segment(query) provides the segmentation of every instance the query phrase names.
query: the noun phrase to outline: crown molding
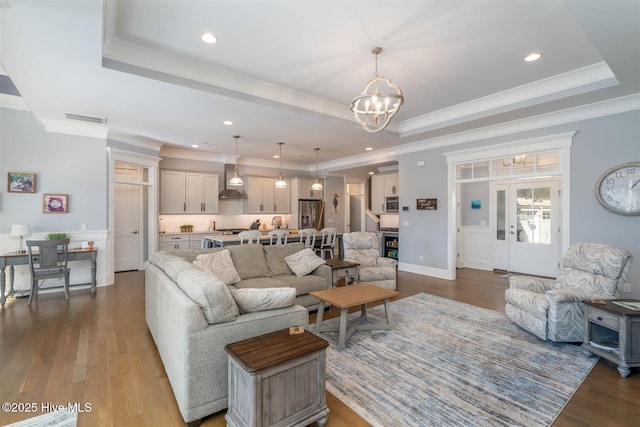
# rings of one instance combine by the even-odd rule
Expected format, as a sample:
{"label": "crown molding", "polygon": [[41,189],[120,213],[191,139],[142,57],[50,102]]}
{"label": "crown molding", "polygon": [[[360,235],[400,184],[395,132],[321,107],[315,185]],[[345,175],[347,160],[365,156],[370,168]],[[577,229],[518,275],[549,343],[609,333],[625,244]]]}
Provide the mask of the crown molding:
{"label": "crown molding", "polygon": [[107,139],[109,128],[105,126],[94,125],[90,124],[72,123],[62,120],[38,118],[40,122],[44,125],[46,131],[48,132],[65,134],[90,137],[103,139]]}
{"label": "crown molding", "polygon": [[26,111],[30,111],[26,103],[22,97],[13,95],[4,94],[0,94],[0,107],[18,110]]}
{"label": "crown molding", "polygon": [[165,143],[165,142],[160,141],[145,137],[122,134],[114,131],[110,130],[108,134],[108,140],[117,141],[129,145],[150,150],[160,152],[161,148]]}
{"label": "crown molding", "polygon": [[493,115],[519,108],[526,107],[611,86],[618,84],[618,81],[605,61],[524,85],[461,104],[420,116],[402,121],[399,128],[401,137],[411,136],[415,134]]}

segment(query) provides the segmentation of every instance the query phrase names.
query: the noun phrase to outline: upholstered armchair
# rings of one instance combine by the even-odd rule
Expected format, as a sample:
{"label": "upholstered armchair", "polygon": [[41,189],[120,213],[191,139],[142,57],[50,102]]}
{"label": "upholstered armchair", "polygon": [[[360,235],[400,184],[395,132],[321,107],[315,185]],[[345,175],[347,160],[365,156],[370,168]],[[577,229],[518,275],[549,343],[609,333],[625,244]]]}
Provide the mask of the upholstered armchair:
{"label": "upholstered armchair", "polygon": [[397,261],[391,258],[387,258],[380,256],[380,245],[376,234],[367,232],[343,233],[344,260],[359,263],[359,281],[373,284],[384,288],[396,290],[396,272]]}
{"label": "upholstered armchair", "polygon": [[505,311],[508,318],[522,328],[542,339],[558,342],[582,342],[584,334],[584,308],[581,301],[591,299],[614,299],[619,297],[633,257],[628,251],[593,243],[579,243],[571,246],[563,258],[563,267],[559,272],[557,279],[548,279],[525,276],[512,276],[509,280],[509,287],[505,292],[506,307]]}

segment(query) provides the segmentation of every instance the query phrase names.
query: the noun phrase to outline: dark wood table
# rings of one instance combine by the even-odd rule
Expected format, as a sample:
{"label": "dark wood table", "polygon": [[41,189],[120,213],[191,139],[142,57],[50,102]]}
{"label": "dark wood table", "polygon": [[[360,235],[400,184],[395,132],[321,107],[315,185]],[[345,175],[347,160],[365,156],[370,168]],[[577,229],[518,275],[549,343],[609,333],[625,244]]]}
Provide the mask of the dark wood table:
{"label": "dark wood table", "polygon": [[[339,331],[339,344],[340,348],[344,348],[348,339],[352,336],[355,331],[368,330],[391,330],[393,326],[392,314],[390,304],[390,298],[398,296],[399,292],[380,287],[369,283],[360,283],[353,285],[312,292],[308,293],[320,299],[320,305],[317,311],[316,325],[314,331],[316,332],[331,331]],[[366,320],[366,304],[382,300],[384,303],[387,323],[375,324],[366,324],[362,323]],[[341,309],[340,320],[339,325],[322,325],[323,316],[325,304],[331,304]],[[347,328],[347,319],[348,309],[360,305],[362,315]]]}
{"label": "dark wood table", "polygon": [[225,418],[229,426],[258,427],[275,425],[306,426],[316,421],[320,427],[324,426],[328,417],[329,410],[326,404],[325,381],[325,353],[328,342],[303,328],[297,327],[302,333],[292,334],[288,328],[227,345],[225,349],[229,357],[229,367],[228,408]]}
{"label": "dark wood table", "polygon": [[336,287],[337,283],[339,279],[344,278],[345,280],[345,284],[349,285],[350,283],[348,279],[350,279],[355,283],[358,279],[359,266],[360,264],[356,262],[346,261],[339,259],[327,259],[326,262],[327,265],[331,266],[333,278],[332,279],[333,287]]}

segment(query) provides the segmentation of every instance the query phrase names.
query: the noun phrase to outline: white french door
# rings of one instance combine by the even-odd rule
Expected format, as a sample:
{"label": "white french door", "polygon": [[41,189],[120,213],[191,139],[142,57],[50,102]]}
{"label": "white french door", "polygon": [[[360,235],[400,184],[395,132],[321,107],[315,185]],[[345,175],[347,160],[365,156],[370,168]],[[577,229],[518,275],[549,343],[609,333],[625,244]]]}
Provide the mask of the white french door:
{"label": "white french door", "polygon": [[560,225],[561,214],[560,209],[560,179],[555,180],[536,180],[493,185],[493,196],[495,205],[494,218],[495,229],[494,254],[494,268],[520,273],[552,277],[556,277],[559,265]]}

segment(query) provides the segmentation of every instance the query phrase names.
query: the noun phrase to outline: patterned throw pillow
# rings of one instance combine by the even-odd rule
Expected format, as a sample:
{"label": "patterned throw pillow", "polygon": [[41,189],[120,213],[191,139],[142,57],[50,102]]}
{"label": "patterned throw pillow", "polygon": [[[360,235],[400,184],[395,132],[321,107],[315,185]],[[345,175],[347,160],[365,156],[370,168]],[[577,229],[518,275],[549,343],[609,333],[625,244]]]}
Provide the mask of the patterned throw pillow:
{"label": "patterned throw pillow", "polygon": [[292,306],[296,296],[296,289],[284,287],[280,288],[252,288],[236,289],[232,287],[230,289],[232,295],[240,309],[240,313],[245,313],[262,311]]}
{"label": "patterned throw pillow", "polygon": [[201,270],[214,276],[227,285],[231,285],[240,282],[241,279],[236,270],[232,261],[229,250],[223,250],[221,251],[198,255],[193,262],[194,265]]}
{"label": "patterned throw pillow", "polygon": [[318,267],[323,264],[327,264],[325,260],[319,257],[309,248],[306,248],[289,256],[285,257],[285,261],[289,267],[297,277],[302,277],[314,271]]}

